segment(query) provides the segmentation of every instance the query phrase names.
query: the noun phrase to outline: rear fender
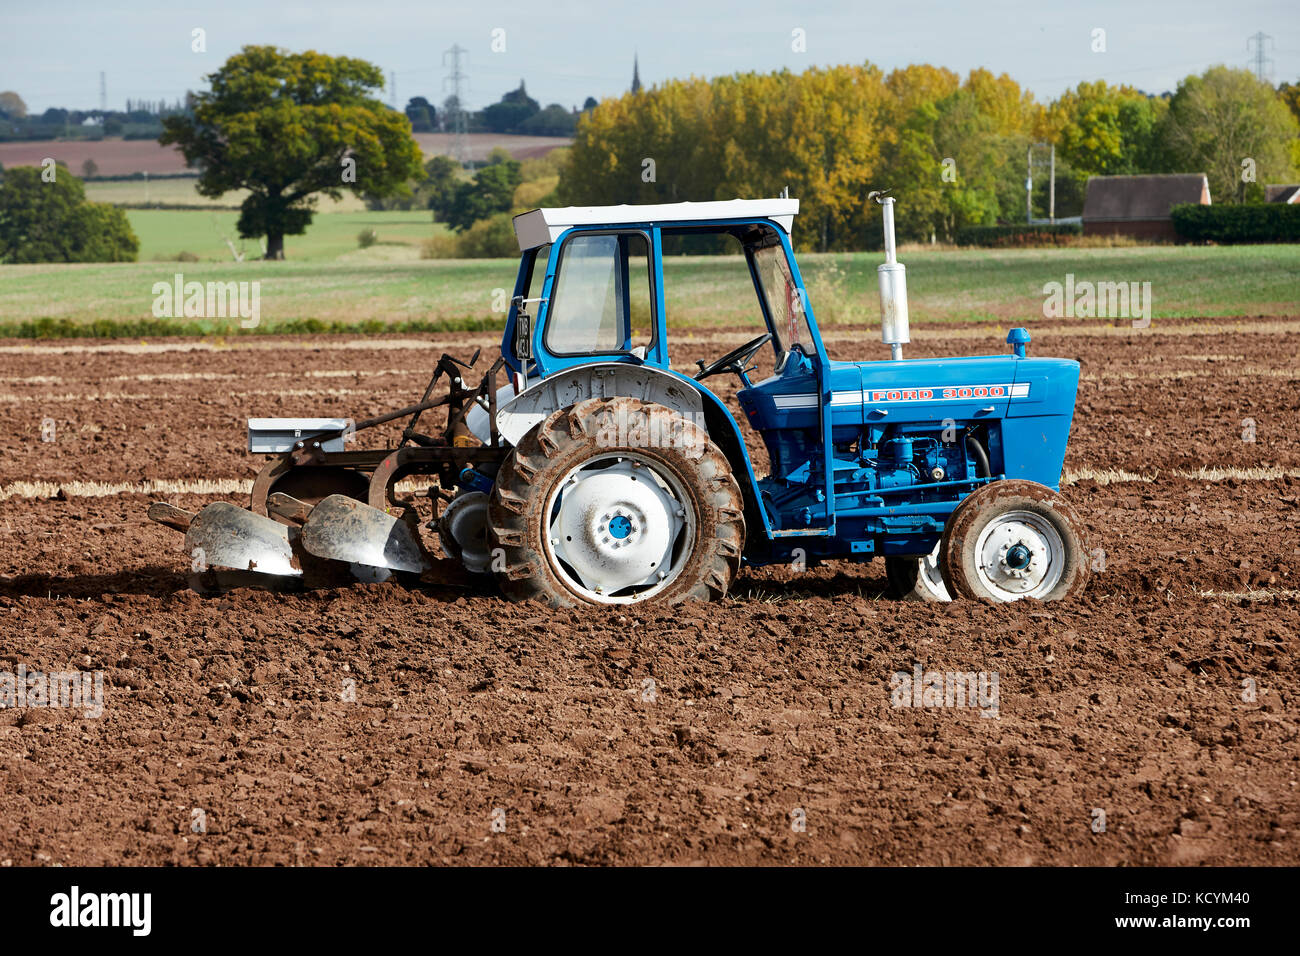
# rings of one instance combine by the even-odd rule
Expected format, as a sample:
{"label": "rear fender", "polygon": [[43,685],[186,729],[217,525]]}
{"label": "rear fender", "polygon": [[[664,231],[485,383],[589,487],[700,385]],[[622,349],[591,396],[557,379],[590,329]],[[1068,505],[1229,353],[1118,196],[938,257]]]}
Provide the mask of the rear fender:
{"label": "rear fender", "polygon": [[665,406],[704,426],[704,407],[700,392],[687,381],[652,367],[613,362],[602,362],[573,367],[553,374],[530,386],[498,409],[497,424],[501,436],[514,446],[534,427],[554,412],[590,398],[632,397]]}
{"label": "rear fender", "polygon": [[497,417],[498,429],[504,440],[514,444],[553,412],[589,398],[632,397],[666,406],[703,427],[726,456],[742,492],[745,504],[747,526],[751,533],[762,528],[763,536],[770,538],[771,526],[757,496],[757,484],[751,461],[735,419],[721,400],[704,386],[682,375],[652,367],[613,362],[599,362],[570,368],[550,375],[499,407]]}

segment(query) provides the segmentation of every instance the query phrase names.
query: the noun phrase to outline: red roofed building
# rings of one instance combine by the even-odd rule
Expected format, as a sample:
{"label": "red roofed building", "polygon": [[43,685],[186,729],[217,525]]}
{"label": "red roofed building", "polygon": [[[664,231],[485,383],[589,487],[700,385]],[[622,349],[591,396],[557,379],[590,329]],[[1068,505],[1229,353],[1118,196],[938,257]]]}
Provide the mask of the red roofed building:
{"label": "red roofed building", "polygon": [[1089,177],[1082,218],[1084,235],[1125,235],[1137,238],[1176,241],[1178,237],[1171,218],[1172,206],[1184,203],[1211,204],[1207,177],[1203,174],[1164,174],[1150,175]]}

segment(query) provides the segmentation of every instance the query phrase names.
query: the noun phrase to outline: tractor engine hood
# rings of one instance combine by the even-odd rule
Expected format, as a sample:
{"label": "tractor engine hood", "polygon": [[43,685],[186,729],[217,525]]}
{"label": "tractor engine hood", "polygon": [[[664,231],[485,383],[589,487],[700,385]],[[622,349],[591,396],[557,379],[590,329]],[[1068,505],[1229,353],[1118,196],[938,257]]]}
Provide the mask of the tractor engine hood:
{"label": "tractor engine hood", "polygon": [[830,364],[832,408],[849,408],[860,403],[865,420],[935,418],[963,419],[1051,414],[1072,414],[1080,369],[1076,361],[1052,358],[1025,358],[1006,354],[985,356]]}

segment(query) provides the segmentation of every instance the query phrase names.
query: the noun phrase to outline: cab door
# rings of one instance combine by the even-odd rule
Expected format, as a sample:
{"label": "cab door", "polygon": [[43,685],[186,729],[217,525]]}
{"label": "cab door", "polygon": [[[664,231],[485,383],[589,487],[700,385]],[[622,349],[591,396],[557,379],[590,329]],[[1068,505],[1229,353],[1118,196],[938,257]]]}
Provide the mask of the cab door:
{"label": "cab door", "polygon": [[745,390],[741,398],[752,424],[762,433],[778,477],[792,474],[819,472],[822,500],[812,507],[812,521],[799,534],[834,534],[834,508],[829,373],[830,364],[816,326],[812,307],[786,236],[774,228],[761,242],[747,244],[746,255],[760,302],[778,353],[776,375]]}
{"label": "cab door", "polygon": [[545,376],[564,369],[602,359],[662,363],[663,337],[660,333],[650,231],[637,228],[616,230],[570,230],[560,237],[551,256],[542,301],[533,335],[532,352],[540,375]]}

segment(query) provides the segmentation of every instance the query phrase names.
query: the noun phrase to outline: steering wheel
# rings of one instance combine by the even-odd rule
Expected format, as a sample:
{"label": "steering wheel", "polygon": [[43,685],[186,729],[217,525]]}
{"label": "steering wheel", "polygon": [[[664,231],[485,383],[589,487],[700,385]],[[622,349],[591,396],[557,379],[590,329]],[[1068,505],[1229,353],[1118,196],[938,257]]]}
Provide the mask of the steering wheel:
{"label": "steering wheel", "polygon": [[730,371],[740,374],[745,370],[745,366],[755,353],[773,338],[772,333],[767,332],[706,365],[703,359],[697,361],[700,371],[693,377],[698,382],[721,372]]}

